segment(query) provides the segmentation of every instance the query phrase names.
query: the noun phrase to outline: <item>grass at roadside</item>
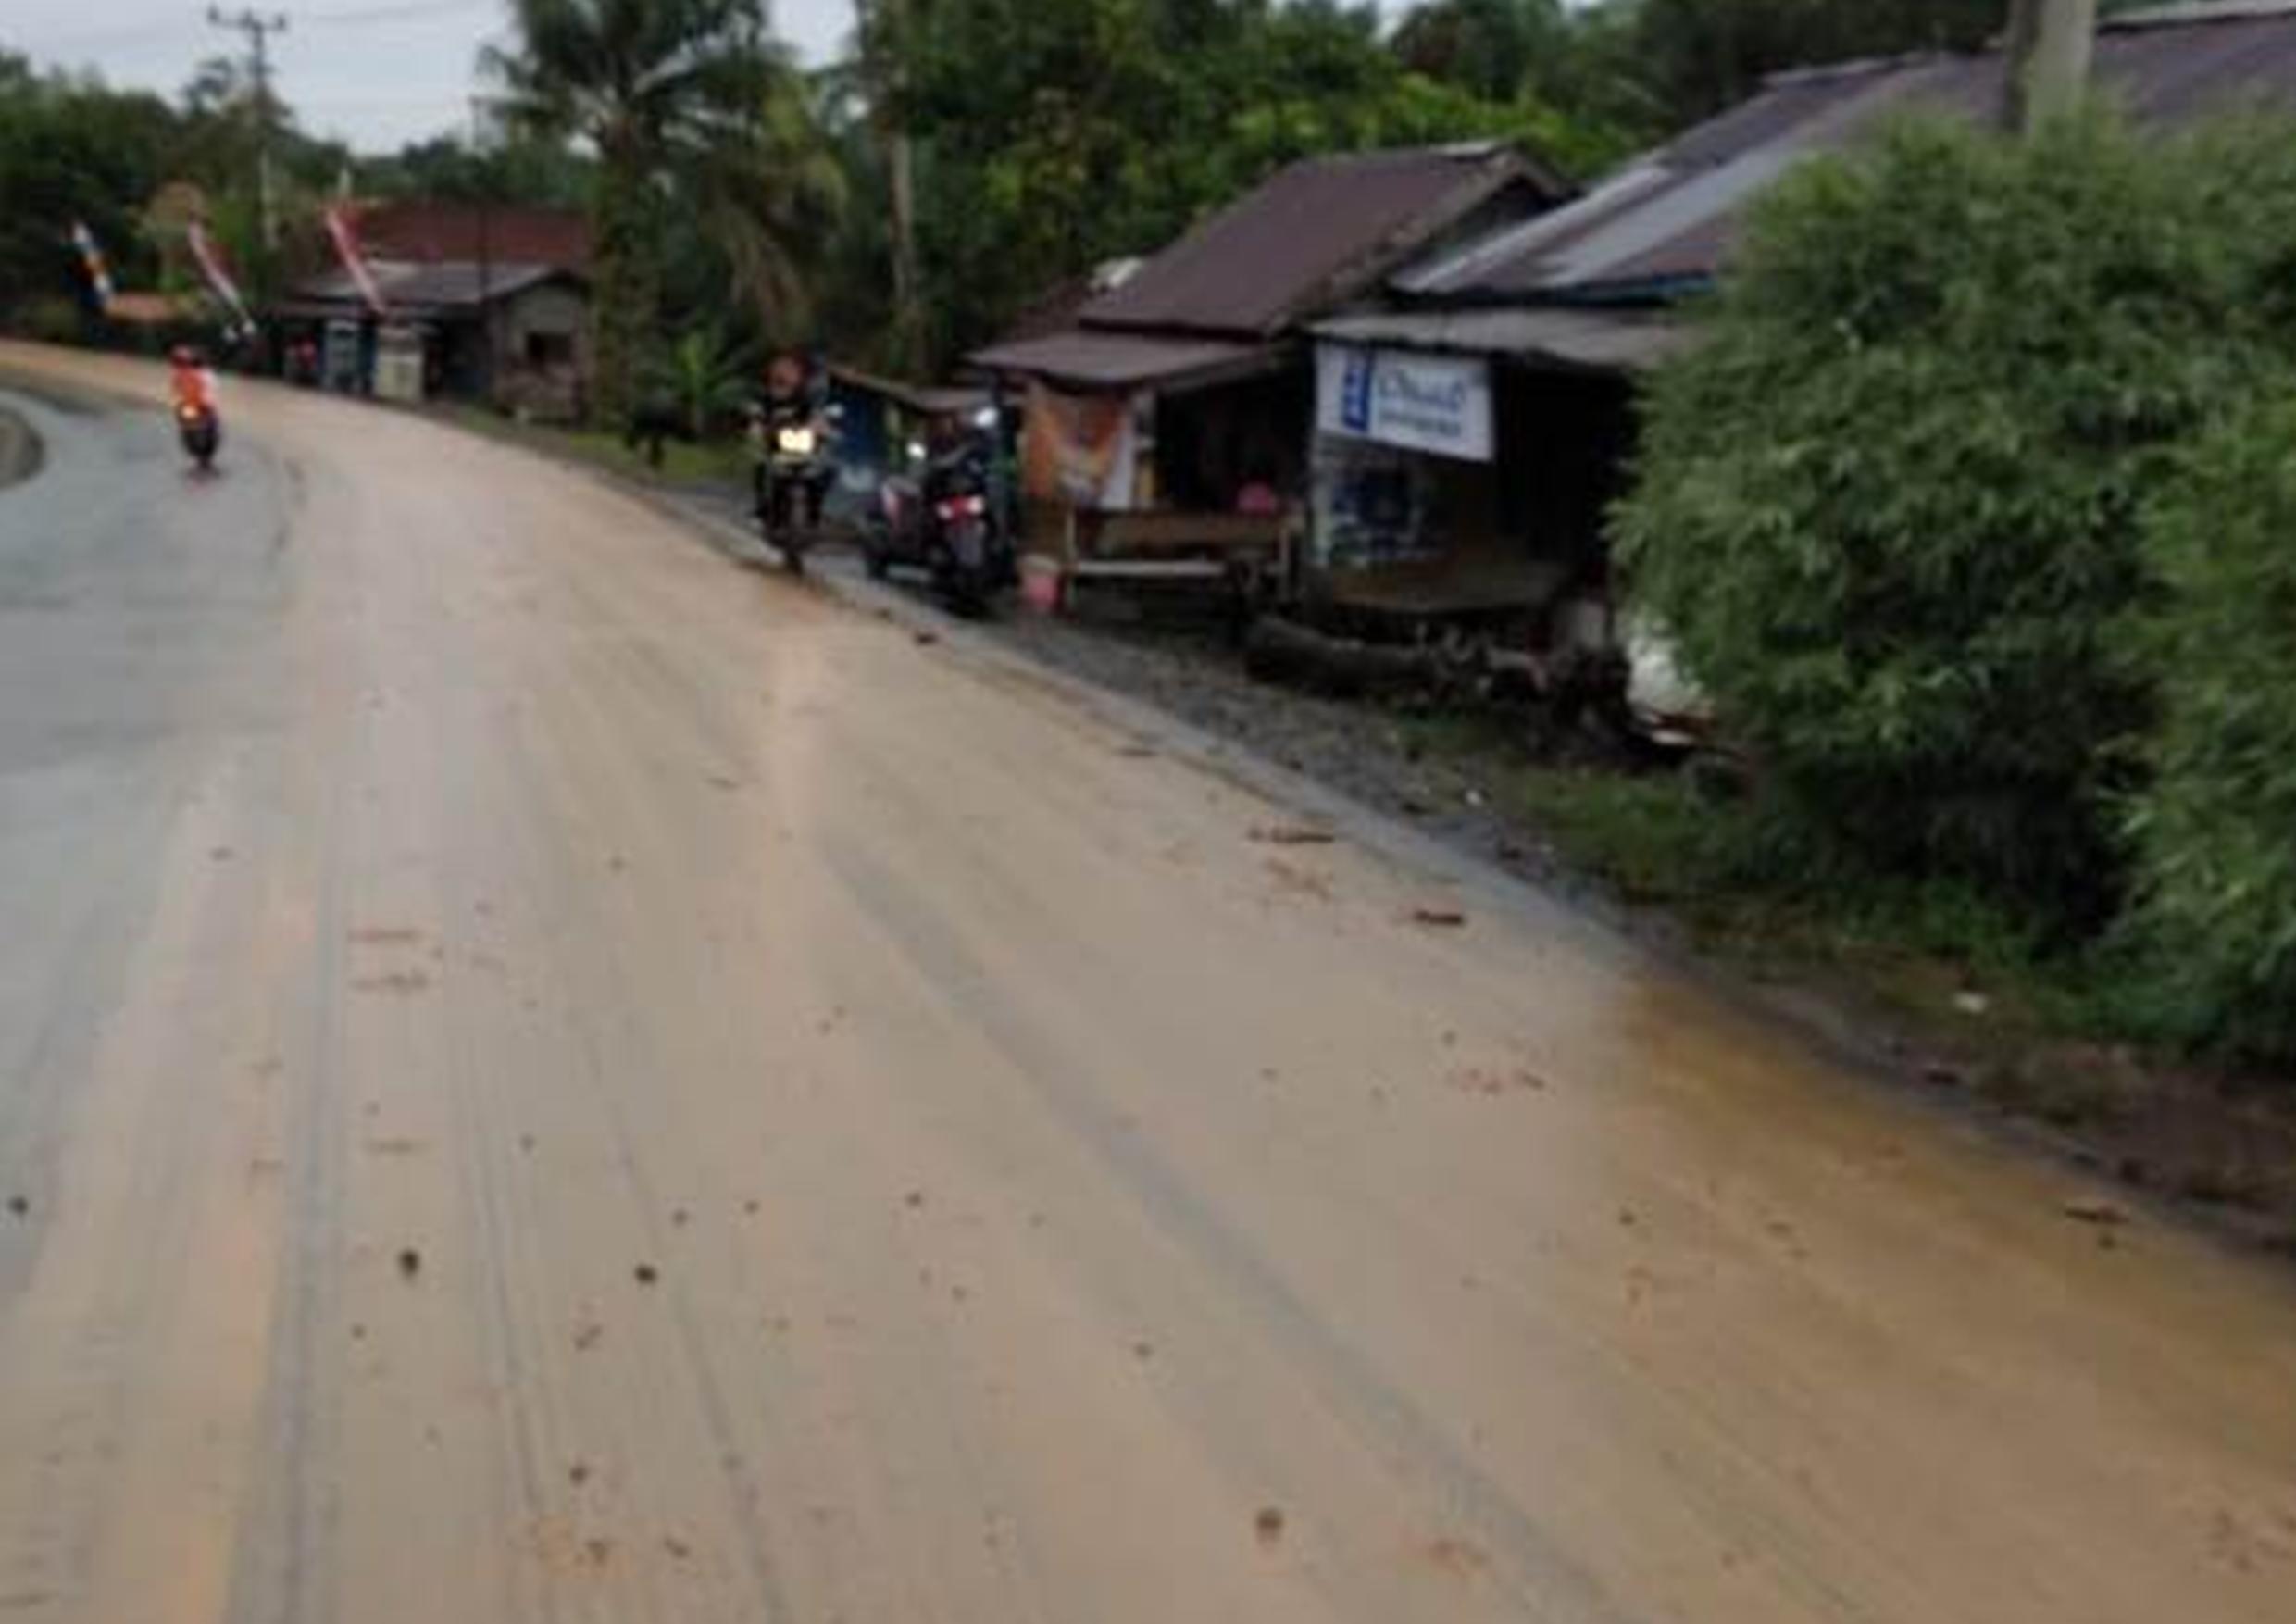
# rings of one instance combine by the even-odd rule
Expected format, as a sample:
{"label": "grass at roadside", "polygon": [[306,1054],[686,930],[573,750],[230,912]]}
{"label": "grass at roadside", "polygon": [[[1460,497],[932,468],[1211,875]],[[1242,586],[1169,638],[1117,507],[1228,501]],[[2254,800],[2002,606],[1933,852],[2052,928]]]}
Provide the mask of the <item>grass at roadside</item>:
{"label": "grass at roadside", "polygon": [[456,405],[443,409],[443,415],[458,426],[492,437],[575,458],[627,478],[680,484],[707,482],[745,483],[749,476],[747,449],[738,441],[718,441],[697,444],[675,441],[666,443],[664,467],[655,470],[640,452],[626,445],[618,435],[600,431],[520,423],[481,407]]}
{"label": "grass at roadside", "polygon": [[1506,816],[1547,839],[1572,872],[1591,878],[1624,904],[1663,909],[1703,948],[1722,953],[1759,975],[1818,966],[1854,968],[1869,994],[1909,1010],[1960,1009],[1979,987],[1990,1016],[2021,1015],[2026,1025],[2090,1038],[2113,1036],[2095,1000],[2095,968],[2082,957],[2044,954],[2028,931],[2000,907],[1961,888],[1818,872],[1778,843],[1751,801],[1702,793],[1686,772],[1547,763],[1517,746],[1496,724],[1458,718],[1434,718],[1407,723],[1406,735],[1431,757],[1475,761],[1478,779]]}

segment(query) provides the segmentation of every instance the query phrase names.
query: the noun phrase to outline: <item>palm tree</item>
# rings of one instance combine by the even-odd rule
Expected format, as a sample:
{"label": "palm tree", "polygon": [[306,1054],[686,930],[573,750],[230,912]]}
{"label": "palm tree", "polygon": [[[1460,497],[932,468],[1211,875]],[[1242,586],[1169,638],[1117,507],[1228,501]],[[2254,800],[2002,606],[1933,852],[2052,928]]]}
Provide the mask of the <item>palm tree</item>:
{"label": "palm tree", "polygon": [[511,0],[516,44],[486,49],[481,66],[505,88],[501,108],[514,122],[530,130],[577,138],[596,151],[601,170],[593,206],[596,286],[596,401],[607,420],[621,420],[630,408],[657,311],[664,212],[675,180],[723,162],[721,151],[750,147],[767,106],[778,56],[768,40],[763,0]]}
{"label": "palm tree", "polygon": [[801,342],[813,316],[810,280],[842,216],[848,198],[847,176],[814,98],[814,86],[777,50],[768,56],[754,116],[738,134],[703,155],[688,178],[702,224],[724,259],[730,295],[750,306],[758,331],[776,344]]}
{"label": "palm tree", "polygon": [[729,341],[720,328],[711,325],[686,331],[652,369],[654,382],[676,411],[687,434],[697,443],[706,439],[714,428],[741,408],[750,391],[750,359],[748,350]]}

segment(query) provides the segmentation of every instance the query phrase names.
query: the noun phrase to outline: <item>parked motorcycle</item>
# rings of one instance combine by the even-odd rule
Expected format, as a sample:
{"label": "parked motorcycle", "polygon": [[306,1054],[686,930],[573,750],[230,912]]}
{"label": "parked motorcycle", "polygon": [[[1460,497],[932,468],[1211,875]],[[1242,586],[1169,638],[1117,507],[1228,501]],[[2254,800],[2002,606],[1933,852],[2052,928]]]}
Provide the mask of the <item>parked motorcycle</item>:
{"label": "parked motorcycle", "polygon": [[950,608],[967,615],[985,613],[997,593],[1017,578],[1010,532],[992,497],[988,444],[977,433],[936,456],[925,457],[921,445],[910,448],[922,466],[919,473],[887,478],[863,542],[866,568],[873,579],[884,579],[896,565],[924,569]]}
{"label": "parked motorcycle", "polygon": [[818,536],[825,496],[834,471],[830,457],[830,423],[827,413],[809,404],[764,409],[754,415],[752,431],[757,456],[755,469],[756,514],[764,539],[780,553],[792,573],[803,573],[805,552]]}
{"label": "parked motorcycle", "polygon": [[178,403],[174,410],[181,446],[201,474],[210,472],[219,446],[220,434],[218,418],[213,406],[187,401]]}

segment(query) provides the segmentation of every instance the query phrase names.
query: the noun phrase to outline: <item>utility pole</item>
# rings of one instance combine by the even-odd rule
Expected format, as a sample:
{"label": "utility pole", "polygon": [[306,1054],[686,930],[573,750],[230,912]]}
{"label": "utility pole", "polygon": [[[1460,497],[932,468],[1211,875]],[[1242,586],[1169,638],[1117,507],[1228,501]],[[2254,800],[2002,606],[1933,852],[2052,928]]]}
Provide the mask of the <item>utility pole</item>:
{"label": "utility pole", "polygon": [[2015,132],[2029,133],[2077,108],[2085,94],[2092,55],[2097,15],[2097,0],[2013,0],[2006,45],[2005,124]]}
{"label": "utility pole", "polygon": [[211,4],[206,16],[210,25],[241,32],[248,39],[256,99],[259,225],[261,240],[267,254],[276,246],[276,226],[273,208],[270,144],[273,104],[270,87],[269,39],[272,34],[286,32],[289,19],[283,14],[260,14],[249,8],[230,15]]}

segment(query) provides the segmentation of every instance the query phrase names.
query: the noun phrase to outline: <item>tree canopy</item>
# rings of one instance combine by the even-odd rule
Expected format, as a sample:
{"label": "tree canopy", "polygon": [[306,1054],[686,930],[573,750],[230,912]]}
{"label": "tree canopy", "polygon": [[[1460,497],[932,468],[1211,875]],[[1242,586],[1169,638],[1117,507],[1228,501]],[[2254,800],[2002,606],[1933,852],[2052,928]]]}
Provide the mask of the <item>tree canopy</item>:
{"label": "tree canopy", "polygon": [[[2005,0],[1429,0],[1385,19],[1369,0],[865,0],[846,59],[804,73],[770,32],[764,0],[514,0],[509,35],[487,59],[506,126],[485,143],[443,136],[355,167],[362,194],[586,205],[596,216],[608,395],[622,394],[668,333],[723,320],[745,340],[815,340],[886,365],[932,369],[992,334],[1015,313],[1106,259],[1151,251],[1287,161],[1318,152],[1476,137],[1511,138],[1581,179],[1750,93],[1767,72],[1848,56],[1979,44],[2002,27]],[[55,289],[70,264],[59,244],[69,214],[89,218],[133,279],[153,269],[141,211],[169,182],[191,182],[239,246],[251,250],[253,151],[268,139],[291,197],[332,188],[350,155],[302,136],[288,107],[260,102],[231,59],[201,64],[177,103],[0,61],[0,179],[19,206],[0,226],[5,287]],[[914,266],[914,299],[896,308],[896,266]]]}

